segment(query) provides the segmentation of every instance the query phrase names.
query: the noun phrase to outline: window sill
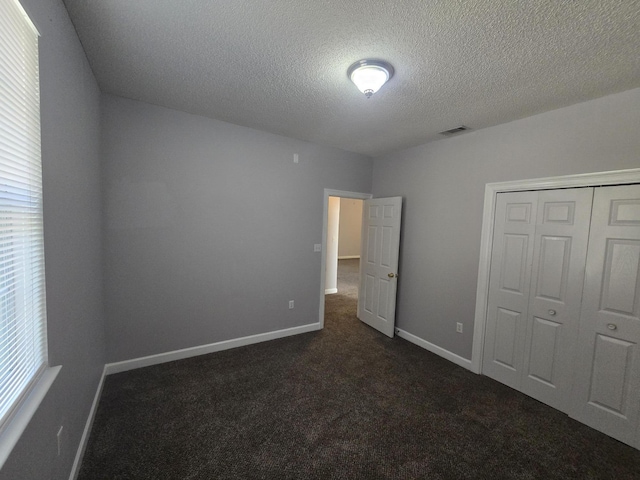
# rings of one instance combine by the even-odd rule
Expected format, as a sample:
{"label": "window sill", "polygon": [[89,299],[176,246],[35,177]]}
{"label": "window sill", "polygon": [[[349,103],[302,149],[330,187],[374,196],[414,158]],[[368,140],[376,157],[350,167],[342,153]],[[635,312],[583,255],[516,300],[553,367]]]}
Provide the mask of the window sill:
{"label": "window sill", "polygon": [[50,388],[62,367],[62,366],[48,367],[42,374],[29,394],[24,400],[18,411],[14,415],[0,435],[0,470],[7,459],[34,415]]}

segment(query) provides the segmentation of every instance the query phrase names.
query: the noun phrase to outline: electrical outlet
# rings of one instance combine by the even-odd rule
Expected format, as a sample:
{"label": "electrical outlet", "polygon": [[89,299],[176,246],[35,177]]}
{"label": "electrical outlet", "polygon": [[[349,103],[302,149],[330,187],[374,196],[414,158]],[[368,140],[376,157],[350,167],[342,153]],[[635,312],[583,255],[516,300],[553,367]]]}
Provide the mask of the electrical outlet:
{"label": "electrical outlet", "polygon": [[321,244],[314,244],[314,252],[321,252]]}
{"label": "electrical outlet", "polygon": [[294,300],[290,300],[289,303],[289,309],[293,309],[294,307]]}
{"label": "electrical outlet", "polygon": [[463,333],[463,324],[459,322],[457,322],[456,325],[456,332],[459,333]]}

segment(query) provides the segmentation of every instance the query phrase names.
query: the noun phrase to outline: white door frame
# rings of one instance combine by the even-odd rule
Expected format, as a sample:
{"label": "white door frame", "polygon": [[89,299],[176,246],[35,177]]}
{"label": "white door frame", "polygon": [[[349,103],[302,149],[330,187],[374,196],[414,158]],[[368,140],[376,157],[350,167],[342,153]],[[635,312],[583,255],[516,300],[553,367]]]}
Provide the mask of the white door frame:
{"label": "white door frame", "polygon": [[630,184],[640,183],[640,168],[632,169],[581,174],[486,184],[485,193],[478,277],[476,300],[474,331],[471,365],[471,370],[478,374],[482,372],[482,361],[486,322],[491,256],[491,251],[493,243],[496,198],[498,193],[515,191],[536,190]]}
{"label": "white door frame", "polygon": [[323,211],[322,237],[321,250],[321,278],[320,291],[319,314],[319,319],[320,329],[324,328],[325,296],[326,257],[327,241],[328,207],[329,197],[331,196],[336,197],[358,199],[365,200],[373,197],[371,193],[354,192],[328,189],[324,188]]}

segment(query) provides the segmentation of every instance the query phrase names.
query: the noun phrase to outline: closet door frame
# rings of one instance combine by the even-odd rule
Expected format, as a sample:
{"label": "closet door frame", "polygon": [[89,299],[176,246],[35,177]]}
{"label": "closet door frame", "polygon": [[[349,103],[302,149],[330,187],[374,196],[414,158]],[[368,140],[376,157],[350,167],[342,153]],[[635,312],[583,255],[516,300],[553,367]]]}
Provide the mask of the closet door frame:
{"label": "closet door frame", "polygon": [[485,193],[477,289],[474,331],[472,353],[471,370],[478,374],[482,373],[482,363],[488,301],[490,269],[494,230],[496,198],[498,193],[531,190],[541,190],[582,187],[590,187],[633,184],[640,183],[640,168],[632,169],[591,173],[494,183],[485,184]]}

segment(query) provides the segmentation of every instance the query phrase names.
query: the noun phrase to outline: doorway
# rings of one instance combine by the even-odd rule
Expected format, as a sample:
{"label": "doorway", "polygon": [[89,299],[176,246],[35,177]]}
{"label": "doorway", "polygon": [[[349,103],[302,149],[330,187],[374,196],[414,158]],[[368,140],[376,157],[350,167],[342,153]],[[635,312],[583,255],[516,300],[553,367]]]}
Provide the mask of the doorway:
{"label": "doorway", "polygon": [[319,314],[319,322],[322,329],[324,327],[325,305],[325,296],[344,293],[354,297],[356,302],[359,292],[359,264],[361,237],[362,207],[363,200],[372,198],[372,194],[325,189],[322,242],[320,309]]}
{"label": "doorway", "polygon": [[357,292],[359,284],[359,271],[361,240],[362,217],[363,199],[345,198],[330,196],[329,200],[327,230],[327,245],[325,287],[325,295],[340,294],[357,300]]}

